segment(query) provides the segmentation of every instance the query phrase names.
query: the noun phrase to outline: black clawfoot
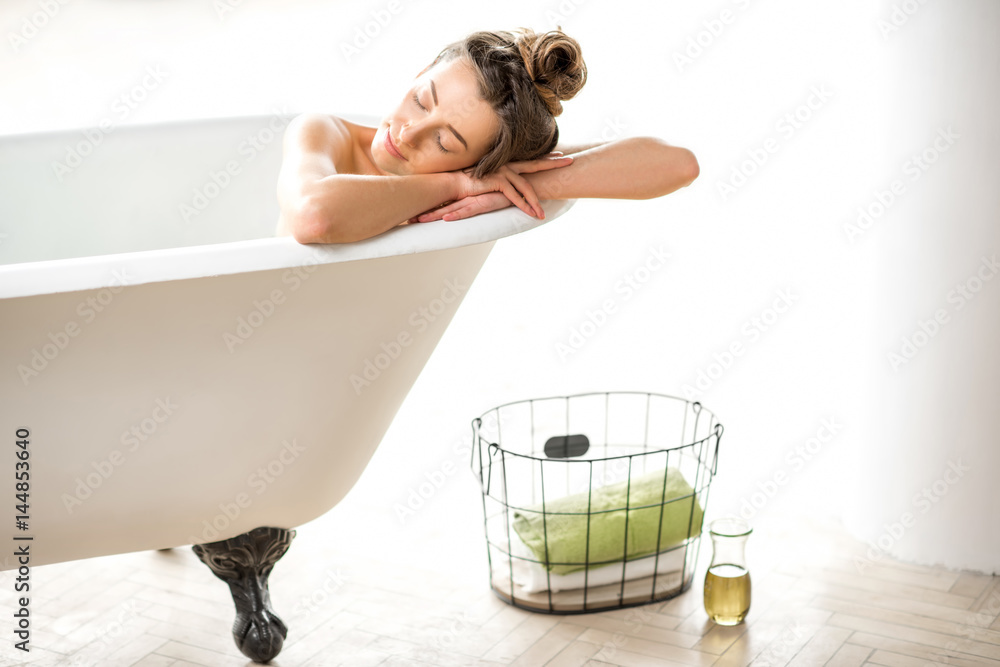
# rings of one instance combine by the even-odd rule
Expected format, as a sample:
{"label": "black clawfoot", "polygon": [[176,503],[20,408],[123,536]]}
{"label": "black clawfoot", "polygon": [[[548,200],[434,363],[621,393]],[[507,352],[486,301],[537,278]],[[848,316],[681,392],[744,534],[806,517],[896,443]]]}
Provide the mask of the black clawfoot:
{"label": "black clawfoot", "polygon": [[297,531],[271,527],[259,527],[250,531],[226,540],[192,546],[194,553],[221,579],[229,585],[236,608],[236,617],[233,627],[234,640],[241,652],[255,662],[266,664],[280,652],[287,633],[287,627],[271,608],[268,587],[268,577],[274,565],[288,549]]}

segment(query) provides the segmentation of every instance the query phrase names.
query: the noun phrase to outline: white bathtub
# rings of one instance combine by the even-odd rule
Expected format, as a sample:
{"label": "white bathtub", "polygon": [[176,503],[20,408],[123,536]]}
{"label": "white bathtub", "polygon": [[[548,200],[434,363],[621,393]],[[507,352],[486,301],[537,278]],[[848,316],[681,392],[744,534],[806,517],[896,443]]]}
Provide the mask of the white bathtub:
{"label": "white bathtub", "polygon": [[[273,237],[278,213],[275,191],[283,129],[292,115],[261,116],[116,128],[111,134],[90,130],[0,137],[0,430],[5,470],[0,475],[5,527],[14,526],[14,470],[18,435],[28,433],[29,497],[27,531],[6,530],[28,539],[31,565],[225,540],[264,526],[291,530],[331,510],[355,484],[497,240],[543,223],[511,208],[463,221],[405,225],[358,243],[303,246],[290,237]],[[573,201],[545,201],[546,222],[566,212]],[[16,559],[7,555],[1,570],[19,567]],[[377,124],[377,118],[347,116],[356,122]]]}

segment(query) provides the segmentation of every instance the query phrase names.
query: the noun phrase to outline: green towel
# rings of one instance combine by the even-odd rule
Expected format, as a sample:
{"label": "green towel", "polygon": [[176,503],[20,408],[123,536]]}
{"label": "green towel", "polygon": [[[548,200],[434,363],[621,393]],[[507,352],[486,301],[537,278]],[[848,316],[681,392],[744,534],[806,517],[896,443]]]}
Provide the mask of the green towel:
{"label": "green towel", "polygon": [[[633,478],[628,493],[628,561],[656,552],[662,502],[662,531],[659,535],[660,552],[690,537],[701,533],[703,511],[693,495],[693,489],[676,468],[668,468],[664,495],[664,472],[660,470]],[[564,574],[585,569],[587,559],[588,511],[588,493],[584,492],[545,502],[544,524],[541,503],[525,509],[534,511],[514,511],[513,526],[519,536],[535,555],[538,561],[554,574]],[[590,492],[589,562],[622,560],[625,543],[627,481],[595,488]],[[547,538],[549,558],[545,558],[546,532]],[[596,512],[620,507],[617,511]],[[553,514],[556,512],[569,512],[578,514]],[[569,565],[559,563],[581,563]]]}

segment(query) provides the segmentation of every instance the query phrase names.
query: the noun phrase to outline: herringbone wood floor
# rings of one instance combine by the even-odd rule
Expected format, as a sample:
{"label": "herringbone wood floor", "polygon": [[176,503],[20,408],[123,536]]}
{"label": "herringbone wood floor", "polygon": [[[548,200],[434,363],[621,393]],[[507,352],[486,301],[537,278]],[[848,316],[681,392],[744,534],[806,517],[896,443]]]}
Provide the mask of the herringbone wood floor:
{"label": "herringbone wood floor", "polygon": [[[731,629],[713,625],[704,614],[700,584],[710,556],[707,542],[703,545],[694,587],[685,594],[666,602],[618,611],[566,616],[537,614],[510,607],[495,597],[487,586],[485,552],[480,535],[457,542],[426,523],[408,533],[374,529],[360,508],[338,509],[301,528],[287,555],[277,564],[270,580],[273,605],[290,629],[284,649],[272,664],[282,667],[382,666],[611,666],[644,667],[686,665],[851,666],[1000,665],[1000,578],[897,563],[886,557],[863,560],[869,547],[850,538],[834,523],[790,518],[758,524],[747,547],[753,586],[752,609],[745,624]],[[234,609],[226,587],[186,548],[112,556],[34,568],[33,631],[29,661],[5,639],[2,664],[62,665],[116,667],[233,667],[251,664],[235,648],[230,633]],[[3,599],[7,610],[13,605],[12,575],[4,573]]]}

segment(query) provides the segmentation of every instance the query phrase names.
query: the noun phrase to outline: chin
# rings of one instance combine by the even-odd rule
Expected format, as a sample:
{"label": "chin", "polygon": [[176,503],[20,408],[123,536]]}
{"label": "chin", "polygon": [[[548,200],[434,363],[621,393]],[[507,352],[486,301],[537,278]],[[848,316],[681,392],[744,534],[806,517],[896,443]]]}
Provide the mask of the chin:
{"label": "chin", "polygon": [[395,161],[393,156],[387,155],[380,143],[376,140],[371,147],[372,155],[372,159],[376,167],[383,172],[396,175],[403,175],[398,170],[393,168],[392,162]]}

